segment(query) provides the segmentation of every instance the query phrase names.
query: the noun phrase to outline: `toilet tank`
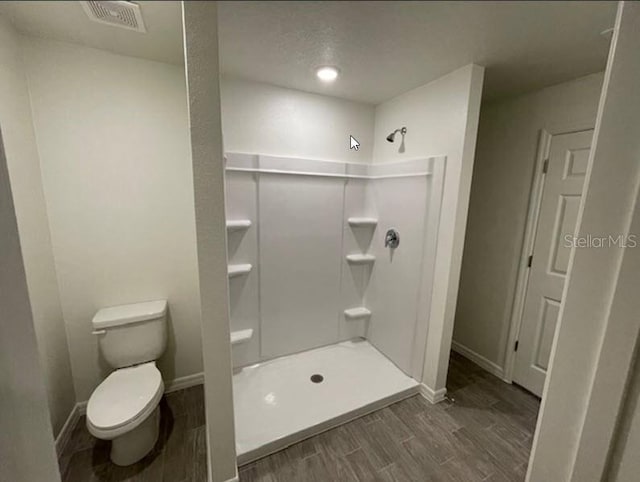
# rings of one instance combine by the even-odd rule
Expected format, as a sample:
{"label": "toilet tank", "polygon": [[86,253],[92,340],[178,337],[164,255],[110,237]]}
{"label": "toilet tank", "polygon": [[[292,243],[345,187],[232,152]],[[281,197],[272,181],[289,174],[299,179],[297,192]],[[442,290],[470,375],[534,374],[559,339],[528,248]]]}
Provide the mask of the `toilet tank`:
{"label": "toilet tank", "polygon": [[159,359],[166,347],[167,333],[166,319],[167,311],[167,300],[159,300],[104,308],[98,311],[92,319],[93,332],[98,338],[100,350],[105,360],[114,368],[121,368]]}

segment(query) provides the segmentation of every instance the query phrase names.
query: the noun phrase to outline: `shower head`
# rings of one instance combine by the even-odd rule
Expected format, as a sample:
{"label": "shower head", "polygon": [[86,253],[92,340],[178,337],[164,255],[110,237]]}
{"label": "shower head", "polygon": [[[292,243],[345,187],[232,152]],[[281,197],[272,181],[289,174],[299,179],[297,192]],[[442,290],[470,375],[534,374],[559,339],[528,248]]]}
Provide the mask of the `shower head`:
{"label": "shower head", "polygon": [[396,133],[399,132],[404,136],[406,133],[407,132],[407,128],[405,127],[401,127],[403,128],[397,129],[387,136],[386,139],[388,142],[392,143],[394,142]]}

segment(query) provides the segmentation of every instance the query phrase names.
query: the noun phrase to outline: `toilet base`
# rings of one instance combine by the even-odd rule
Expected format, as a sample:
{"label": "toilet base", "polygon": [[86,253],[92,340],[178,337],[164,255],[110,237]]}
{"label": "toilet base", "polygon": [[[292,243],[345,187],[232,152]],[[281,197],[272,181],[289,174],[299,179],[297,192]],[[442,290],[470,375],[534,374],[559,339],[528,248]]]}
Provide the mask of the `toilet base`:
{"label": "toilet base", "polygon": [[110,455],[111,461],[115,464],[121,466],[131,465],[137,462],[146,456],[154,447],[159,435],[159,428],[160,414],[159,407],[156,407],[146,420],[133,430],[113,439]]}

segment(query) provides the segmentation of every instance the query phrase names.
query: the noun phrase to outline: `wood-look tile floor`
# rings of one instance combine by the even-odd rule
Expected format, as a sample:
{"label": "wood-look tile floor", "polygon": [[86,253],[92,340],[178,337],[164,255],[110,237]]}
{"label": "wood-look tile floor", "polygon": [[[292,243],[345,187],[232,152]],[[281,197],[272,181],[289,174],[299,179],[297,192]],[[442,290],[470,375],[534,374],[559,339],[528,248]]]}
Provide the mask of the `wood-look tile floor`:
{"label": "wood-look tile floor", "polygon": [[160,405],[161,411],[160,433],[158,441],[152,452],[141,461],[129,467],[118,467],[109,460],[110,442],[95,439],[87,430],[85,416],[81,417],[74,428],[72,435],[59,459],[60,470],[63,482],[92,482],[96,481],[115,482],[161,482],[165,481],[178,482],[205,482],[207,477],[206,456],[206,443],[204,401],[204,391],[202,385],[164,395]]}
{"label": "wood-look tile floor", "polygon": [[[506,384],[459,355],[452,354],[448,384],[449,397],[454,400],[432,405],[418,395],[331,430],[240,468],[240,482],[337,481],[524,481],[539,404],[538,398],[515,386]],[[206,481],[205,443],[203,395],[201,386],[167,395],[162,404],[162,430],[160,439],[154,451],[142,461],[129,468],[116,467],[108,461],[108,443],[94,440],[86,431],[84,418],[80,420],[61,458],[61,468],[64,481],[149,481],[196,482]]]}
{"label": "wood-look tile floor", "polygon": [[452,352],[448,384],[449,397],[454,400],[432,405],[420,396],[415,396],[302,442],[287,449],[240,468],[240,482],[325,481],[520,481],[524,480],[539,406],[538,398],[516,386],[506,384],[461,356]]}

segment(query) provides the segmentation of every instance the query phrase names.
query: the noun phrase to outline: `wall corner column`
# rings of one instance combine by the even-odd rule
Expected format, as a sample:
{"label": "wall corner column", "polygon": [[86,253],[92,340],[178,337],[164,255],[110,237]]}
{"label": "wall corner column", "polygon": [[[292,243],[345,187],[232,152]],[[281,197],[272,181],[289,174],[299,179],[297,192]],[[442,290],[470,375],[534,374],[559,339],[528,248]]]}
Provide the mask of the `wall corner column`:
{"label": "wall corner column", "polygon": [[436,397],[436,401],[443,400],[445,392],[458,291],[472,177],[484,76],[484,67],[471,64],[463,69],[468,70],[469,87],[467,101],[466,117],[457,152],[448,152],[443,195],[443,213],[448,212],[455,213],[453,221],[445,223],[441,222],[438,236],[434,282],[429,318],[429,330],[427,335],[425,360],[422,380],[422,384],[433,394],[442,394]]}
{"label": "wall corner column", "polygon": [[209,481],[214,482],[237,480],[232,387],[232,373],[229,319],[226,240],[223,149],[221,125],[217,25],[217,2],[184,1],[183,6],[183,25],[189,111],[191,150],[193,170],[197,249],[199,277],[204,372],[205,376],[205,401]]}

